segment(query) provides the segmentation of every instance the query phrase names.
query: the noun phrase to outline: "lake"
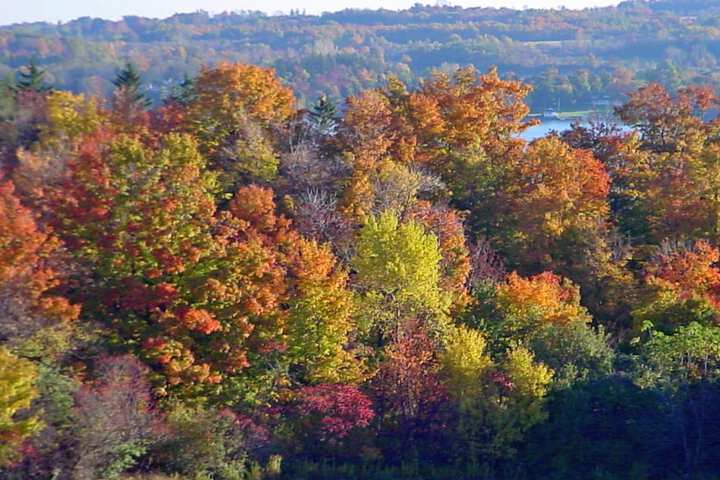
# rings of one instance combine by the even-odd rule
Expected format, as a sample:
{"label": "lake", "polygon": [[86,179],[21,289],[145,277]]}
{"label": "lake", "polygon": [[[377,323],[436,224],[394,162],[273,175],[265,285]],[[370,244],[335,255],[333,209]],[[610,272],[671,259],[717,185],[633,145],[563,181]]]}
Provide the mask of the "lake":
{"label": "lake", "polygon": [[553,130],[559,132],[570,129],[572,121],[566,120],[555,119],[553,120],[544,120],[539,124],[529,128],[519,135],[520,137],[528,141],[531,141],[537,138],[543,137]]}

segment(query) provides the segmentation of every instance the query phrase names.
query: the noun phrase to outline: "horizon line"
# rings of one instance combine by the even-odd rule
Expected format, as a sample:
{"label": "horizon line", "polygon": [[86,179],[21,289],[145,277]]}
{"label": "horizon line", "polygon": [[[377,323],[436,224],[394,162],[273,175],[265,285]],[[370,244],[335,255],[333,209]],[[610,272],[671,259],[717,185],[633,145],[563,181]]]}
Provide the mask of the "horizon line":
{"label": "horizon line", "polygon": [[[630,0],[617,0],[608,5],[573,7],[563,5],[544,7],[537,7],[525,6],[521,8],[509,6],[490,6],[486,5],[472,6],[465,6],[454,4],[443,4],[439,1],[434,4],[422,4],[418,2],[407,8],[367,8],[349,7],[337,10],[326,10],[319,12],[306,13],[306,9],[298,7],[297,9],[271,11],[243,9],[215,11],[200,9],[192,11],[179,11],[167,16],[146,16],[138,14],[130,14],[114,17],[108,17],[85,15],[66,20],[51,21],[47,20],[41,20],[5,23],[0,20],[0,27],[26,26],[41,24],[57,26],[66,25],[86,18],[110,22],[120,22],[127,18],[138,18],[161,21],[168,20],[176,16],[187,15],[205,14],[210,18],[221,16],[244,15],[250,16],[254,15],[270,17],[296,17],[300,16],[321,18],[322,16],[351,11],[362,12],[392,12],[399,13],[421,8],[426,9],[493,10],[509,10],[515,12],[540,11],[580,11],[616,8],[623,3],[635,3]],[[640,0],[641,3],[651,3],[651,0]]]}

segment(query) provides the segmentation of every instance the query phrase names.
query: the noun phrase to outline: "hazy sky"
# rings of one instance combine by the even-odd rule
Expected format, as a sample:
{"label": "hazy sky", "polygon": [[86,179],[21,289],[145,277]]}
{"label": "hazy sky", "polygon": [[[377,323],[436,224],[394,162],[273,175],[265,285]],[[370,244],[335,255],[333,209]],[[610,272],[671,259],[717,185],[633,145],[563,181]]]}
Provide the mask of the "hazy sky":
{"label": "hazy sky", "polygon": [[[281,11],[286,12],[292,9],[304,9],[309,13],[319,13],[323,11],[333,11],[345,8],[384,8],[395,9],[406,8],[414,4],[417,0],[268,0],[264,1],[250,0],[0,0],[0,25],[22,22],[39,21],[64,21],[83,16],[88,16],[117,19],[125,15],[137,15],[151,17],[166,17],[178,12],[191,12],[202,9],[212,13],[236,10],[261,10],[270,13]],[[590,6],[601,6],[619,3],[611,0],[451,0],[450,4],[466,6],[505,6],[519,8],[526,6],[543,8],[564,6],[570,8],[582,8]],[[421,0],[423,4],[434,3],[434,0]]]}

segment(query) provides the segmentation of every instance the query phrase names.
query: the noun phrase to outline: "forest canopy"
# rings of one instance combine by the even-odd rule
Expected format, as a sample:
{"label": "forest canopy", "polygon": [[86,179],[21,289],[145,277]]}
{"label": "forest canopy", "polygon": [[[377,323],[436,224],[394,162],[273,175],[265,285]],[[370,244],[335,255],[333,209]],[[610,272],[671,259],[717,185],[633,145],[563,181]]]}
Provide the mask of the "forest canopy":
{"label": "forest canopy", "polygon": [[[526,142],[532,86],[495,68],[464,67],[437,71],[418,81],[391,76],[374,88],[361,88],[338,104],[329,93],[305,105],[277,71],[259,64],[223,62],[184,76],[162,100],[153,100],[142,68],[128,61],[108,81],[114,88],[105,96],[65,90],[41,64],[22,65],[3,89],[0,127],[0,479],[177,479],[188,480],[385,478],[416,479],[715,479],[720,463],[720,99],[711,85],[671,88],[655,82],[631,91],[615,112],[624,127],[595,121]],[[627,4],[617,9],[650,8],[645,4]],[[288,20],[247,17],[248,22]]]}

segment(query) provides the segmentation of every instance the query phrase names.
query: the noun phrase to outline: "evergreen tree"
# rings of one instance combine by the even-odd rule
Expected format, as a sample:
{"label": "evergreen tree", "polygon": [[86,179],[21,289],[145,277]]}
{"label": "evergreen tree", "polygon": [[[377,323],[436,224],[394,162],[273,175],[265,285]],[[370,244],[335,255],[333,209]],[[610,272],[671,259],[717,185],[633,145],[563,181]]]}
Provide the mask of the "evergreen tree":
{"label": "evergreen tree", "polygon": [[172,92],[166,101],[171,102],[176,102],[182,105],[188,105],[195,99],[195,87],[196,81],[186,73],[182,81],[174,87]]}
{"label": "evergreen tree", "polygon": [[41,69],[32,61],[25,68],[18,71],[16,84],[14,87],[15,91],[20,92],[24,91],[45,92],[49,92],[52,88],[44,81],[45,71]]}
{"label": "evergreen tree", "polygon": [[338,123],[337,116],[337,109],[335,103],[325,95],[321,95],[311,108],[309,112],[309,121],[313,128],[319,133],[325,135],[331,134],[335,132]]}
{"label": "evergreen tree", "polygon": [[142,80],[139,73],[136,68],[132,63],[128,62],[122,70],[117,75],[112,83],[115,85],[117,94],[122,97],[127,104],[142,108],[146,108],[150,106],[151,102],[142,91]]}

